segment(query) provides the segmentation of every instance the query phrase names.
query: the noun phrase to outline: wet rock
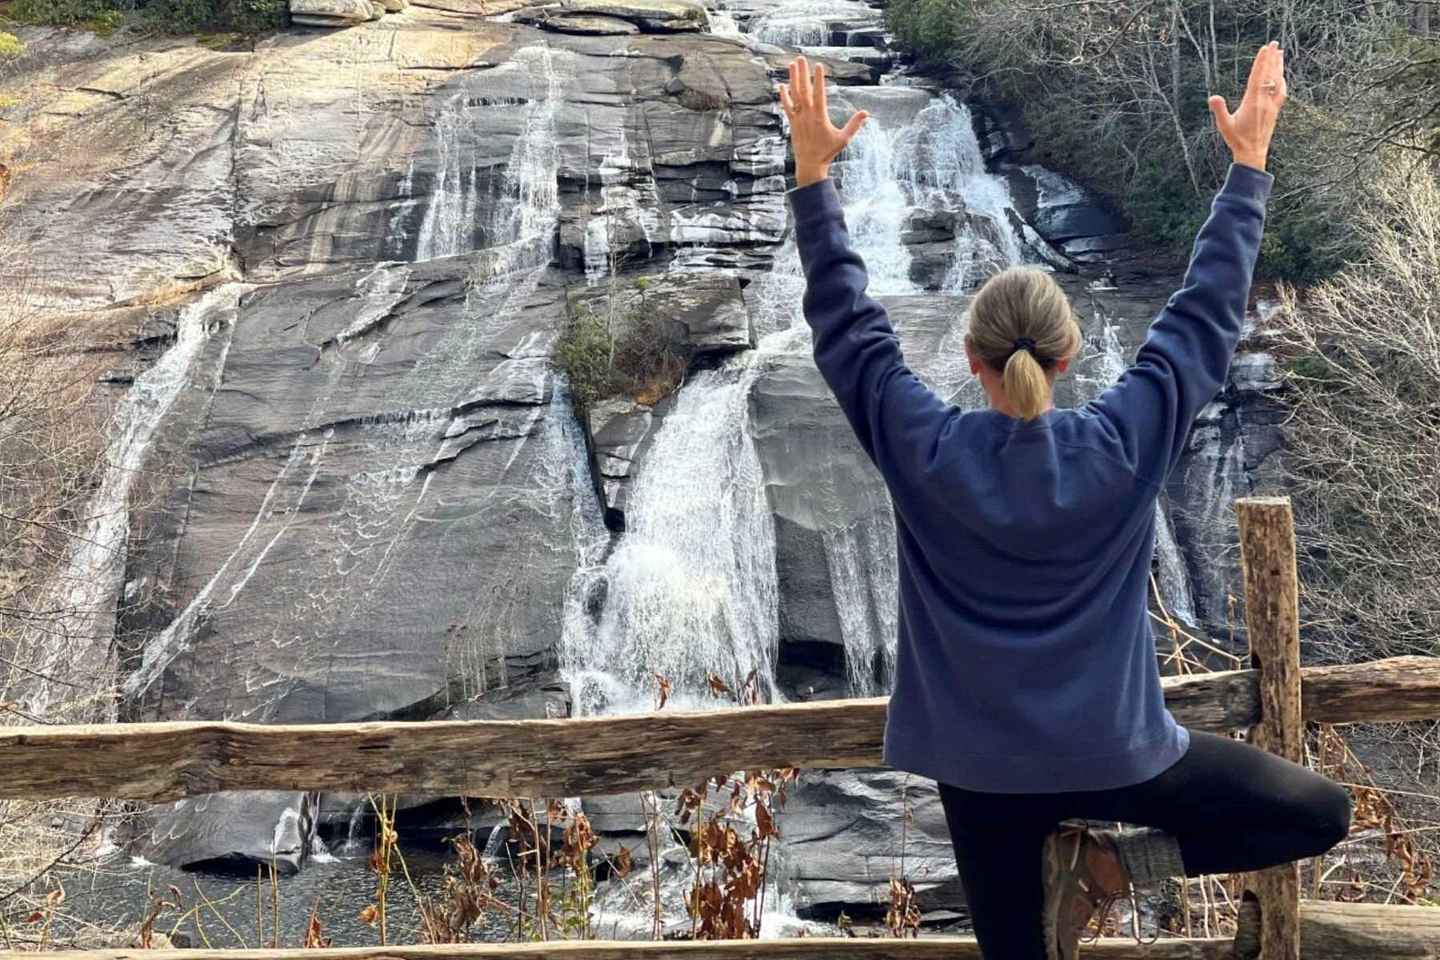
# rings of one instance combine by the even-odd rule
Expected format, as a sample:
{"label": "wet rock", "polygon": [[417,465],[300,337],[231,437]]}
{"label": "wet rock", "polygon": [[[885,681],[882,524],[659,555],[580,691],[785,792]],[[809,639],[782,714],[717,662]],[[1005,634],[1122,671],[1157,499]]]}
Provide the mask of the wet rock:
{"label": "wet rock", "polygon": [[1034,164],[1004,167],[1018,213],[1023,220],[1048,243],[1068,257],[1079,254],[1091,257],[1115,248],[1127,229],[1125,222],[1102,199],[1063,175]]}
{"label": "wet rock", "polygon": [[895,53],[873,46],[811,46],[800,49],[807,57],[825,62],[844,62],[862,64],[873,71],[882,73],[892,67],[898,59]]}
{"label": "wet rock", "polygon": [[[683,32],[704,30],[707,23],[704,7],[689,0],[563,0],[554,6],[547,5],[541,9],[558,9],[563,12],[558,18],[563,22],[568,16],[600,25],[606,20],[620,20],[646,32]],[[553,30],[548,19],[543,24]],[[580,30],[575,32],[593,32]]]}
{"label": "wet rock", "polygon": [[293,874],[302,867],[313,846],[317,827],[317,795],[274,791],[249,791],[199,796],[152,808],[142,817],[136,828],[140,831],[134,853],[150,861],[178,866],[241,871],[250,870],[253,863],[269,863],[273,860],[282,873]]}
{"label": "wet rock", "polygon": [[692,275],[667,273],[620,279],[604,286],[572,288],[573,309],[586,309],[597,315],[618,318],[621,323],[656,323],[674,328],[677,339],[685,344],[695,359],[703,360],[750,348],[754,343],[754,333],[739,283],[735,277],[721,274]]}
{"label": "wet rock", "polygon": [[525,23],[555,32],[588,35],[626,35],[639,33],[641,28],[631,21],[616,17],[589,15],[569,12],[562,7],[540,7],[518,11],[513,15],[516,22]]}
{"label": "wet rock", "polygon": [[657,425],[653,407],[624,398],[600,401],[590,407],[587,416],[593,454],[594,474],[600,487],[607,527],[614,531],[623,531],[625,512],[632,473],[635,469],[645,445]]}
{"label": "wet rock", "polygon": [[227,267],[226,244],[234,223],[231,165],[235,97],[249,58],[217,53],[193,44],[144,41],[118,49],[84,31],[45,28],[27,32],[24,72],[0,78],[0,96],[14,94],[27,105],[24,115],[11,110],[0,130],[0,152],[24,151],[27,139],[37,133],[29,124],[44,122],[52,148],[45,163],[14,164],[6,199],[7,209],[45,210],[45,216],[14,217],[7,232],[7,250],[25,251],[24,257],[7,256],[0,266],[0,284],[11,288],[22,280],[13,271],[22,268],[26,287],[37,291],[37,300],[65,310],[109,307],[138,299],[163,287],[173,294],[181,279],[215,276]]}
{"label": "wet rock", "polygon": [[949,210],[918,210],[911,213],[902,227],[900,238],[901,242],[907,245],[912,245],[954,240],[963,216],[961,212]]}
{"label": "wet rock", "polygon": [[931,92],[911,87],[888,85],[874,86],[848,86],[836,94],[833,104],[837,109],[832,110],[836,120],[843,123],[852,112],[863,110],[870,114],[872,120],[888,130],[900,130],[914,123],[922,111],[934,102]]}
{"label": "wet rock", "polygon": [[911,280],[923,289],[938,290],[943,288],[953,269],[959,251],[956,244],[956,237],[959,227],[967,220],[959,211],[940,211],[919,210],[912,214],[903,226],[900,239],[907,247],[911,258],[909,274]]}
{"label": "wet rock", "polygon": [[375,18],[375,6],[368,0],[290,0],[290,10],[292,22],[307,26],[336,27],[352,26]]}
{"label": "wet rock", "polygon": [[[876,84],[880,78],[878,69],[865,63],[832,57],[825,54],[817,54],[813,59],[825,66],[827,77],[833,82],[843,86]],[[788,66],[795,56],[795,51],[769,44],[751,43],[752,48],[765,59],[772,79],[781,80],[788,76]]]}
{"label": "wet rock", "polygon": [[1066,255],[1079,263],[1096,264],[1107,262],[1117,254],[1130,248],[1134,242],[1129,234],[1110,234],[1075,238],[1065,243],[1064,248]]}
{"label": "wet rock", "polygon": [[1013,166],[1033,162],[1034,136],[1024,123],[1021,109],[1015,105],[990,102],[973,104],[977,133],[987,164],[1007,164]]}
{"label": "wet rock", "polygon": [[[171,626],[145,643],[145,669],[131,687],[132,697],[163,716],[311,720],[374,719],[426,712],[550,670],[560,596],[574,563],[559,547],[570,542],[569,485],[556,486],[550,445],[567,443],[546,357],[560,323],[561,293],[543,284],[514,303],[502,285],[485,294],[466,284],[481,267],[468,258],[273,285],[246,298],[225,340],[215,393],[187,456],[194,466],[173,497],[185,518],[173,558],[149,573],[167,584]],[[527,569],[523,595],[506,569]],[[286,627],[303,610],[304,631]],[[549,593],[556,606],[529,600]]]}
{"label": "wet rock", "polygon": [[963,899],[945,818],[934,782],[892,771],[806,771],[793,786],[778,820],[783,839],[781,850],[789,881],[794,885],[794,904],[799,916],[831,920],[840,910],[860,920],[883,916],[889,905],[889,878],[903,874],[914,883],[922,911],[962,909]]}

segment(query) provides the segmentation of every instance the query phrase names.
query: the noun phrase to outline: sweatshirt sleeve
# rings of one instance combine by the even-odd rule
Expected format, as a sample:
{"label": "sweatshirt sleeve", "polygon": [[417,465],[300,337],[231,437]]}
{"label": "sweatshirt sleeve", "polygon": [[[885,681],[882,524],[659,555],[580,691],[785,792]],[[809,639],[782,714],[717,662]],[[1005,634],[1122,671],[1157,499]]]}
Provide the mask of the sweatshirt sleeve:
{"label": "sweatshirt sleeve", "polygon": [[1089,405],[1116,433],[1125,455],[1139,477],[1157,485],[1163,483],[1183,451],[1193,421],[1204,406],[1213,400],[1224,384],[1241,331],[1265,219],[1265,205],[1274,179],[1266,172],[1234,163],[1222,188],[1213,201],[1211,213],[1197,236],[1183,287],[1175,293],[1153,323],[1133,365],[1111,387]]}
{"label": "sweatshirt sleeve", "polygon": [[958,412],[932,392],[906,365],[885,309],[866,293],[868,278],[862,258],[851,248],[840,200],[832,179],[827,179],[789,192],[799,251],[806,282],[802,312],[813,331],[815,362],[845,414],[860,443],[892,486],[898,481],[917,478],[929,465],[945,431]]}

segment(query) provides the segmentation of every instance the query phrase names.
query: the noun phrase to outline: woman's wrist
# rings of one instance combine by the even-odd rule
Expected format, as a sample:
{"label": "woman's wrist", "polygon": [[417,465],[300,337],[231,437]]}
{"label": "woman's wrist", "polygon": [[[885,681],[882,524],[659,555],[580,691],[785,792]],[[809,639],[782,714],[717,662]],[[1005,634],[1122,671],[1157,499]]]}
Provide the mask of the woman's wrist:
{"label": "woman's wrist", "polygon": [[829,177],[829,163],[825,164],[796,164],[796,181],[797,187],[804,187],[821,181]]}
{"label": "woman's wrist", "polygon": [[1267,157],[1263,154],[1237,153],[1232,156],[1233,161],[1238,164],[1250,167],[1261,172],[1266,172],[1266,167]]}

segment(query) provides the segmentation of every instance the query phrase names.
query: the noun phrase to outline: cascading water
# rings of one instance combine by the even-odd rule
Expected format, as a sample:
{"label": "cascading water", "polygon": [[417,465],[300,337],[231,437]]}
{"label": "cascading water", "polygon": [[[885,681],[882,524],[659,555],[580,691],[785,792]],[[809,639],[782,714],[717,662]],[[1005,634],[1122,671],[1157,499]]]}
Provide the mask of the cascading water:
{"label": "cascading water", "polygon": [[852,21],[872,21],[876,19],[876,9],[858,0],[781,0],[765,13],[751,20],[747,32],[763,43],[793,47],[828,46],[831,34],[831,23]]}
{"label": "cascading water", "polygon": [[957,235],[955,261],[943,284],[944,293],[964,293],[995,271],[1024,261],[1022,248],[1009,220],[1014,203],[1005,180],[988,172],[969,108],[944,94],[927,106],[910,126],[900,133],[896,153],[904,160],[896,175],[905,185],[912,204],[925,209],[961,209],[968,214]]}
{"label": "cascading water", "polygon": [[911,158],[904,149],[909,128],[901,131],[886,130],[877,122],[867,122],[849,146],[842,162],[846,220],[855,247],[865,261],[872,291],[881,294],[900,294],[916,292],[917,288],[910,278],[911,255],[900,238],[911,207],[911,199],[904,187],[902,170],[910,165]]}
{"label": "cascading water", "polygon": [[707,21],[711,34],[718,36],[740,36],[741,32],[734,17],[728,11],[707,9],[706,11]]}
{"label": "cascading water", "polygon": [[[225,321],[224,312],[235,305],[240,293],[234,284],[215,287],[181,310],[176,326],[174,344],[146,371],[137,377],[116,412],[106,453],[107,467],[99,489],[88,505],[86,530],[75,542],[43,608],[57,612],[54,627],[36,640],[35,674],[40,679],[25,697],[28,711],[43,716],[53,695],[49,678],[76,676],[92,681],[109,673],[115,606],[124,579],[130,530],[129,495],[147,459],[156,430],[191,377],[192,370],[215,324]],[[94,720],[114,720],[111,715]]]}
{"label": "cascading water", "polygon": [[661,426],[646,469],[637,480],[626,516],[635,518],[606,565],[607,599],[603,616],[596,628],[566,639],[563,665],[582,713],[624,712],[654,708],[657,675],[670,681],[677,705],[715,704],[706,694],[708,677],[714,674],[738,692],[753,671],[763,697],[772,695],[777,629],[774,535],[761,484],[760,465],[746,430],[748,395],[756,367],[747,359],[699,375],[681,392]]}
{"label": "cascading water", "polygon": [[[968,210],[989,220],[991,241],[984,241],[985,272],[1021,262],[1021,250],[1003,214],[1011,202],[1003,183],[986,172],[967,108],[944,96],[936,98],[905,125],[889,131],[873,116],[844,154],[841,190],[854,247],[868,266],[871,295],[898,295],[919,292],[909,274],[910,257],[900,238],[904,223],[914,210]],[[879,488],[865,492],[851,521],[825,525],[822,534],[845,651],[851,694],[866,695],[886,690],[894,664],[897,608],[897,585],[893,560],[895,532],[887,497]],[[936,351],[917,371],[941,396],[954,397],[970,379],[963,351],[963,330],[958,316]],[[789,313],[790,323],[800,323],[797,307],[804,284],[795,255],[793,273],[786,255],[782,255],[780,268],[760,286],[760,316]],[[959,292],[970,285],[968,273],[945,292]]]}

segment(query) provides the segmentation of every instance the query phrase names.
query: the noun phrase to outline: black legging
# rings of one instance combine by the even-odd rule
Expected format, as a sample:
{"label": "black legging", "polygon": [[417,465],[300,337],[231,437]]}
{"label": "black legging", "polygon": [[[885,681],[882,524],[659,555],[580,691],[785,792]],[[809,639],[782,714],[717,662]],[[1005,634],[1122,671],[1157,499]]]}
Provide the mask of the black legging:
{"label": "black legging", "polygon": [[1190,748],[1182,759],[1159,776],[1137,785],[1105,791],[1022,795],[973,792],[941,784],[939,789],[976,935],[985,960],[1045,960],[1041,922],[1043,891],[1041,867],[1043,841],[1064,820],[1117,822],[1160,829],[1177,838],[1187,876],[1250,871],[1319,855],[1341,841],[1349,833],[1350,803],[1347,791],[1319,774],[1239,741],[1192,731]]}

